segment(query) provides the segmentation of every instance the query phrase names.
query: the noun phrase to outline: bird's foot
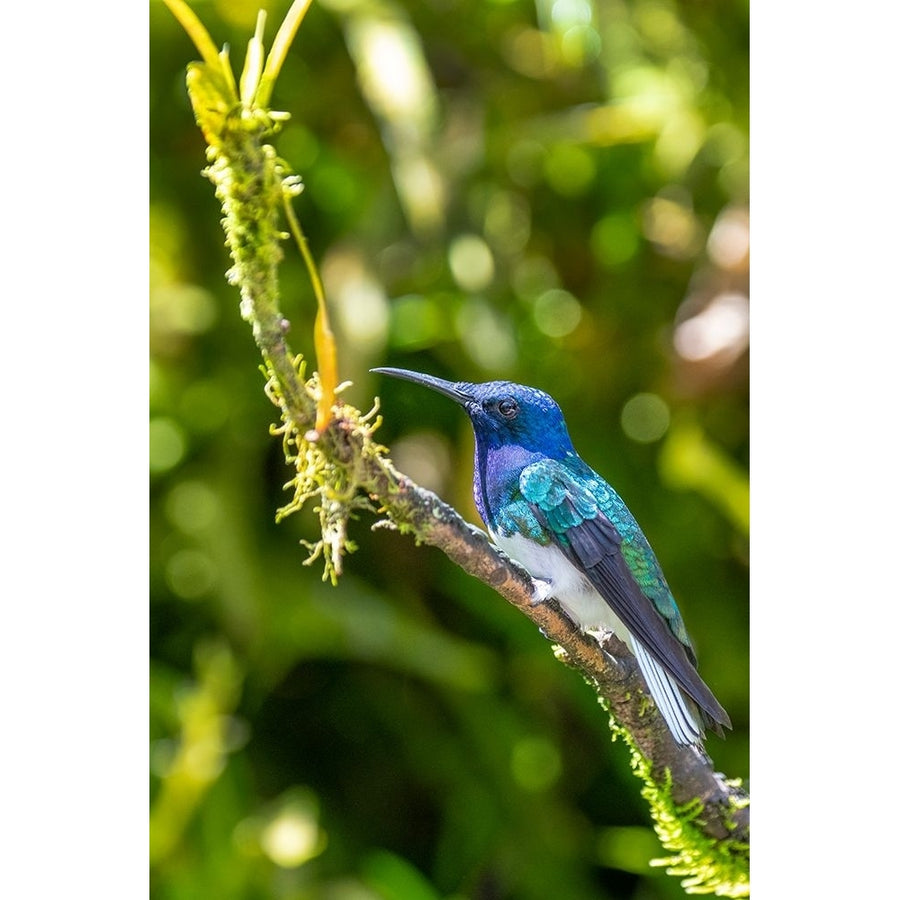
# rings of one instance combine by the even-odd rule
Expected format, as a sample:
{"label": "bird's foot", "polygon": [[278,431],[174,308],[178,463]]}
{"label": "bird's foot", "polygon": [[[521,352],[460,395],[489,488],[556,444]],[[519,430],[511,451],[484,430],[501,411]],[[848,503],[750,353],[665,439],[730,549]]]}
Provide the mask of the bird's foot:
{"label": "bird's foot", "polygon": [[585,628],[583,632],[594,638],[599,643],[602,645],[607,639],[608,635],[615,634],[612,630],[603,626],[599,626],[595,628]]}
{"label": "bird's foot", "polygon": [[553,586],[551,582],[542,580],[537,578],[532,578],[534,589],[531,600],[531,605],[536,606],[546,601],[553,594]]}
{"label": "bird's foot", "polygon": [[599,626],[595,628],[585,628],[584,633],[594,639],[597,643],[601,652],[606,660],[617,669],[621,667],[621,660],[607,648],[608,641],[612,637],[617,637],[613,631],[603,626]]}

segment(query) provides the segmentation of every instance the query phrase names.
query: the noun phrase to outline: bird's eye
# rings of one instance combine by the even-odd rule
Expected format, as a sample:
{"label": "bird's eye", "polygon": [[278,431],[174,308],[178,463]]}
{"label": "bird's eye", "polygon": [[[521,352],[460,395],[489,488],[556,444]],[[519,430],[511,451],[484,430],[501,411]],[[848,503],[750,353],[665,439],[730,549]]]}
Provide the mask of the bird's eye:
{"label": "bird's eye", "polygon": [[497,407],[498,411],[504,418],[511,419],[515,418],[518,414],[519,408],[518,404],[514,398],[504,398],[498,402]]}

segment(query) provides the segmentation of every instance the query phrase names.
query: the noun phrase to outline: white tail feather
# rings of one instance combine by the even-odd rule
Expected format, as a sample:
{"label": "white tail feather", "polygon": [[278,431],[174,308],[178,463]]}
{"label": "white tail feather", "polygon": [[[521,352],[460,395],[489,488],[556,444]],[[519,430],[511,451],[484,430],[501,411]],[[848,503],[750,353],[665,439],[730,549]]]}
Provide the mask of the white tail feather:
{"label": "white tail feather", "polygon": [[662,666],[653,659],[639,641],[632,636],[632,649],[647,683],[652,697],[677,742],[686,745],[698,745],[702,742],[703,732],[678,686]]}

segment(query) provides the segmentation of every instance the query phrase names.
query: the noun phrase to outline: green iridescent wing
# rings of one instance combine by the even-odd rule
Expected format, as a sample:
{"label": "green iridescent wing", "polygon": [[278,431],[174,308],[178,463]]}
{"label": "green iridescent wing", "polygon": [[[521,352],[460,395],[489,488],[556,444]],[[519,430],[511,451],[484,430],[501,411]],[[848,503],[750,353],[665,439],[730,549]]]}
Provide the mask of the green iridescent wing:
{"label": "green iridescent wing", "polygon": [[696,660],[676,606],[649,545],[622,501],[598,476],[586,467],[576,475],[564,461],[543,460],[523,469],[519,483],[521,493],[531,512],[553,536],[554,542],[572,563],[582,570],[615,614],[654,659],[668,671],[682,688],[714,723],[730,725],[728,715],[695,670]]}

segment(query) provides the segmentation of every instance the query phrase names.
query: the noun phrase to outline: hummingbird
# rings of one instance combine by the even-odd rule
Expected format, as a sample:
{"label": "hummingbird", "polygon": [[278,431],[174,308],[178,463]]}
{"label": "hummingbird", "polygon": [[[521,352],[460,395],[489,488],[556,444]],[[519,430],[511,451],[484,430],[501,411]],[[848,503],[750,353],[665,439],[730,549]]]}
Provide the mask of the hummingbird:
{"label": "hummingbird", "polygon": [[494,543],[527,570],[540,585],[536,603],[553,596],[570,619],[584,632],[613,631],[633,653],[656,705],[677,743],[702,749],[706,727],[723,736],[722,725],[731,728],[730,717],[698,674],[696,656],[677,605],[653,550],[628,507],[611,486],[576,454],[560,406],[544,391],[508,381],[477,383],[455,382],[399,368],[381,367],[370,371],[424,385],[460,404],[469,416],[475,435],[473,501]]}

